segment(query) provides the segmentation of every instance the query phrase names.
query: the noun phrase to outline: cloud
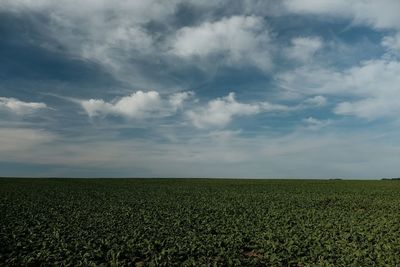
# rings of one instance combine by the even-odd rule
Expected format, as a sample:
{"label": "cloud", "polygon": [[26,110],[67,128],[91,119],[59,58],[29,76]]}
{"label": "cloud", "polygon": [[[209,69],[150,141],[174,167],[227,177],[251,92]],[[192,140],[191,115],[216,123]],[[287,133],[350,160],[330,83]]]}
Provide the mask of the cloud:
{"label": "cloud", "polygon": [[204,106],[198,105],[194,106],[198,99],[194,99],[190,108],[184,104],[194,97],[194,93],[189,91],[175,93],[171,94],[166,97],[162,97],[158,92],[154,91],[144,92],[140,90],[128,96],[123,97],[110,102],[107,102],[102,99],[91,99],[78,101],[89,117],[103,117],[108,115],[121,116],[130,119],[161,118],[173,115],[179,112],[183,112],[196,128],[222,128],[228,125],[232,121],[234,117],[255,115],[264,112],[287,112],[310,108],[321,107],[326,105],[327,101],[325,97],[319,95],[305,99],[297,105],[289,106],[267,102],[239,103],[235,98],[235,93],[231,92],[225,97],[213,99]]}
{"label": "cloud", "polygon": [[334,110],[334,113],[340,115],[345,115],[356,116],[362,118],[371,120],[380,118],[391,117],[396,117],[400,111],[400,105],[397,100],[391,99],[387,95],[383,96],[379,96],[374,98],[367,98],[356,101],[350,102],[342,102],[337,105]]}
{"label": "cloud", "polygon": [[[211,74],[216,69],[208,67],[219,65],[241,68],[245,66],[254,66],[265,71],[271,70],[275,47],[272,43],[273,37],[263,18],[265,13],[275,13],[279,5],[271,1],[247,0],[233,4],[226,0],[210,1],[180,0],[167,0],[132,1],[118,0],[112,2],[105,0],[92,1],[62,0],[58,1],[44,0],[33,1],[27,0],[0,0],[0,10],[25,19],[40,34],[26,40],[31,45],[39,46],[44,49],[59,53],[72,59],[98,65],[113,78],[137,89],[150,88],[160,91],[178,87],[177,82],[170,79],[168,89],[162,79],[177,70],[182,70],[182,65],[187,64],[193,68],[199,67]],[[190,18],[186,19],[180,13],[183,9],[191,13]],[[158,68],[157,74],[154,73],[154,68]],[[254,17],[254,13],[261,15]],[[184,59],[177,63],[177,59]]]}
{"label": "cloud", "polygon": [[197,26],[189,27],[185,27],[179,30],[172,41],[172,46],[171,53],[183,58],[190,59],[198,59],[219,56],[223,57],[226,65],[235,66],[246,64],[253,65],[263,70],[270,70],[272,63],[272,58],[271,54],[272,46],[270,33],[266,26],[262,17],[252,16],[235,16],[226,18],[213,22],[206,22]]}
{"label": "cloud", "polygon": [[291,47],[287,49],[286,50],[286,56],[291,59],[297,60],[302,62],[306,62],[310,60],[318,50],[322,48],[323,44],[321,38],[317,37],[296,37],[291,40]]}
{"label": "cloud", "polygon": [[323,1],[315,0],[286,0],[284,3],[288,11],[297,14],[327,16],[350,19],[356,24],[362,24],[371,26],[377,29],[388,29],[392,28],[396,29],[400,29],[400,18],[398,15],[398,10],[400,10],[400,2],[397,0],[380,0],[382,1],[370,0],[359,1],[357,0],[327,0]]}
{"label": "cloud", "polygon": [[[0,10],[30,16],[25,16],[31,25],[38,28],[39,36],[28,41],[43,48],[64,53],[73,58],[96,63],[102,67],[116,79],[143,88],[152,82],[151,88],[165,88],[165,84],[160,86],[154,77],[147,77],[145,67],[149,65],[158,67],[167,65],[166,71],[176,66],[176,55],[187,59],[193,57],[210,56],[217,54],[223,57],[224,64],[235,67],[252,65],[265,70],[269,70],[272,64],[271,37],[262,17],[241,15],[215,20],[218,16],[214,14],[214,9],[226,5],[228,1],[161,0],[139,1],[131,1],[117,0],[112,2],[105,0],[92,1],[62,0],[58,1],[44,0],[33,1],[25,0],[6,0],[0,2]],[[181,28],[185,24],[177,14],[183,8],[190,10],[200,25]],[[231,5],[238,7],[227,13],[227,17],[232,13],[238,14],[242,12],[241,8],[245,6],[249,12],[256,6],[266,6],[252,0],[242,4]],[[199,64],[198,60],[187,61],[195,67]],[[139,75],[132,75],[133,71]]]}
{"label": "cloud", "polygon": [[[47,131],[38,129],[20,128],[0,128],[0,151],[4,156],[3,160],[7,160],[7,153],[23,152],[27,155],[35,146],[50,143],[57,139],[57,136]],[[8,154],[9,159],[12,155]]]}
{"label": "cloud", "polygon": [[329,68],[325,68],[321,66],[305,65],[291,70],[282,72],[277,74],[276,78],[278,86],[284,90],[284,92],[288,91],[297,96],[301,95],[320,94],[329,94],[340,93],[344,91],[338,82],[343,78],[343,74],[341,71]]}
{"label": "cloud", "polygon": [[290,106],[278,104],[262,101],[250,103],[241,103],[236,101],[235,97],[235,93],[231,92],[225,97],[213,99],[205,106],[199,107],[186,112],[186,114],[196,128],[222,128],[228,125],[232,121],[234,117],[248,116],[266,112],[291,112],[299,110],[324,106],[327,102],[326,98],[320,95],[308,98],[296,105]]}
{"label": "cloud", "polygon": [[318,130],[331,124],[333,122],[330,120],[320,120],[313,117],[310,117],[303,119],[303,122],[307,124],[307,128],[313,130]]}
{"label": "cloud", "polygon": [[33,1],[27,0],[6,0],[0,2],[0,11],[16,13],[21,17],[25,17],[28,22],[40,32],[40,37],[28,39],[30,43],[52,51],[61,52],[70,58],[93,62],[97,64],[112,75],[115,79],[127,82],[143,80],[143,84],[152,82],[143,77],[137,78],[141,75],[132,75],[133,72],[138,73],[141,68],[140,61],[153,62],[148,58],[160,57],[163,50],[160,46],[160,39],[166,39],[161,31],[152,31],[147,28],[150,23],[168,23],[177,10],[180,0],[164,1],[160,0],[140,1],[131,1],[117,0],[112,2],[105,0],[92,1],[62,0],[58,1],[44,0]]}
{"label": "cloud", "polygon": [[257,114],[261,112],[276,111],[289,111],[291,108],[283,105],[272,104],[267,102],[260,102],[248,104],[244,103],[236,102],[235,95],[232,91],[227,97],[219,98],[209,101],[205,107],[201,107],[187,112],[187,115],[192,122],[195,127],[200,128],[214,128],[212,127],[220,128],[224,127],[232,121],[233,117],[240,116],[246,116],[253,115]]}
{"label": "cloud", "polygon": [[341,80],[335,81],[328,87],[336,86],[337,87],[342,86],[342,91],[345,90],[346,95],[353,95],[359,98],[359,100],[346,101],[339,104],[334,111],[336,114],[357,116],[361,118],[373,119],[396,116],[400,110],[400,105],[397,100],[400,96],[399,83],[400,85],[400,62],[387,60],[371,60],[362,63],[360,66],[354,67],[342,74]]}
{"label": "cloud", "polygon": [[385,36],[383,39],[381,44],[391,52],[395,53],[400,55],[400,32],[397,33],[391,36]]}
{"label": "cloud", "polygon": [[395,116],[400,110],[400,105],[397,100],[400,96],[399,83],[400,85],[400,62],[395,60],[377,59],[375,60],[362,61],[359,65],[340,71],[327,68],[309,66],[298,68],[292,71],[279,75],[278,80],[282,88],[286,88],[306,95],[313,94],[327,94],[331,95],[351,98],[352,100],[340,102],[335,108],[334,112],[339,115],[350,115],[362,118],[373,119]]}
{"label": "cloud", "polygon": [[186,92],[180,92],[173,94],[169,97],[169,102],[171,106],[174,110],[176,110],[183,107],[184,103],[184,102],[188,100],[194,96],[194,92],[188,91],[184,91]]}
{"label": "cloud", "polygon": [[25,102],[14,98],[0,97],[0,110],[4,110],[18,115],[26,115],[34,113],[41,109],[47,108],[46,104],[45,103],[35,102]]}
{"label": "cloud", "polygon": [[192,92],[181,92],[170,95],[169,99],[163,99],[158,92],[154,91],[142,92],[144,91],[137,91],[128,96],[125,96],[113,102],[106,102],[101,99],[92,99],[80,101],[82,107],[90,117],[112,115],[122,116],[131,119],[142,119],[152,117],[162,117],[169,116],[183,106],[184,102],[194,95]]}
{"label": "cloud", "polygon": [[[6,167],[27,175],[54,170],[54,175],[82,175],[81,170],[89,170],[92,176],[143,175],[147,177],[163,176],[178,177],[198,176],[269,177],[319,177],[336,176],[357,177],[390,176],[398,171],[399,140],[397,126],[387,122],[386,118],[396,119],[400,111],[399,102],[400,66],[397,56],[399,49],[399,33],[398,1],[375,1],[247,0],[239,1],[151,0],[147,1],[69,0],[0,0],[0,11],[11,26],[6,44],[12,46],[10,54],[39,49],[44,70],[56,64],[62,72],[51,72],[52,80],[29,80],[32,75],[23,75],[35,58],[15,62],[10,70],[15,72],[2,81],[1,90],[24,97],[27,102],[10,98],[0,98],[1,113],[30,114],[46,107],[45,103],[35,103],[29,94],[41,92],[48,105],[57,106],[57,111],[32,121],[25,117],[3,122],[0,128],[0,161],[13,162],[24,168]],[[261,99],[245,100],[237,99],[233,93],[201,103],[189,92],[169,93],[178,88],[192,88],[205,98],[233,85],[240,89],[239,95],[249,98],[266,94],[270,103]],[[84,72],[72,82],[63,66],[72,63],[112,75],[102,89],[93,84],[96,79],[92,71]],[[76,119],[76,107],[70,100],[79,96],[79,108],[94,121],[106,119],[106,123],[87,123]],[[343,21],[373,29],[355,28],[339,33]],[[385,118],[373,124],[356,123],[357,118],[340,116],[353,116],[367,120]],[[294,92],[293,97],[282,98],[275,85],[284,92]],[[230,131],[229,124],[241,118],[234,128],[240,131]],[[47,93],[62,94],[71,98],[56,98]],[[280,12],[281,2],[287,7],[288,13]],[[333,30],[318,37],[322,28]],[[151,88],[155,91],[137,91],[139,88]],[[80,88],[92,88],[89,95]],[[197,67],[204,69],[208,73],[198,73]],[[19,83],[29,83],[30,87],[23,87]],[[10,33],[21,28],[23,33]],[[120,95],[114,99],[106,98],[111,95]],[[271,113],[285,116],[270,117]],[[38,129],[12,128],[18,126]],[[386,35],[381,42],[376,38]]]}
{"label": "cloud", "polygon": [[188,111],[187,114],[190,119],[195,126],[199,128],[216,127],[224,127],[231,121],[233,116],[240,116],[258,114],[262,110],[258,104],[246,104],[240,103],[235,100],[235,93],[229,93],[229,95],[225,97],[215,99],[210,101],[207,106],[194,111]]}
{"label": "cloud", "polygon": [[326,97],[319,95],[314,97],[306,99],[304,102],[304,104],[314,106],[321,107],[326,105],[327,104],[327,100]]}
{"label": "cloud", "polygon": [[[141,1],[131,1],[117,0],[112,3],[106,0],[90,0],[83,2],[76,0],[62,0],[58,1],[46,0],[39,0],[35,1],[27,0],[5,0],[0,3],[0,9],[5,10],[10,10],[14,12],[24,12],[28,11],[39,12],[45,12],[50,11],[57,15],[64,17],[79,17],[83,19],[87,22],[91,21],[95,24],[97,19],[113,21],[114,17],[107,17],[101,18],[101,15],[108,12],[116,14],[124,18],[128,18],[131,13],[130,21],[134,21],[140,23],[146,23],[152,20],[162,20],[175,12],[177,4],[182,1],[176,1],[172,0],[166,2],[161,0]],[[91,16],[87,16],[88,12],[92,12]]]}
{"label": "cloud", "polygon": [[[96,177],[105,173],[112,177],[119,176],[132,177],[132,173],[138,177],[247,177],[273,178],[271,177],[316,178],[336,177],[359,178],[395,177],[398,170],[399,139],[396,131],[389,135],[386,129],[375,128],[371,131],[350,133],[331,129],[326,132],[314,132],[307,129],[298,129],[296,133],[278,135],[266,133],[249,137],[236,132],[196,132],[176,142],[158,142],[150,138],[142,139],[135,139],[131,137],[127,139],[93,138],[92,134],[85,136],[88,140],[83,143],[81,137],[68,137],[63,140],[51,143],[36,142],[37,145],[22,146],[18,137],[9,147],[13,150],[2,150],[2,144],[7,145],[7,139],[17,135],[11,131],[5,136],[0,129],[0,157],[1,161],[34,164],[45,164],[46,169],[36,170],[20,168],[17,173],[24,175],[49,175],[50,170],[54,170],[52,176],[82,176],[82,170],[91,171],[87,176]],[[21,136],[29,136],[32,132],[25,132]]]}
{"label": "cloud", "polygon": [[80,51],[80,55],[85,59],[92,60],[100,63],[117,71],[121,68],[120,64],[124,62],[135,54],[147,55],[153,52],[155,48],[154,46],[155,40],[151,33],[150,33],[140,26],[122,23],[116,25],[112,28],[102,32],[103,33],[96,32],[96,35],[92,38],[80,44],[77,51]]}

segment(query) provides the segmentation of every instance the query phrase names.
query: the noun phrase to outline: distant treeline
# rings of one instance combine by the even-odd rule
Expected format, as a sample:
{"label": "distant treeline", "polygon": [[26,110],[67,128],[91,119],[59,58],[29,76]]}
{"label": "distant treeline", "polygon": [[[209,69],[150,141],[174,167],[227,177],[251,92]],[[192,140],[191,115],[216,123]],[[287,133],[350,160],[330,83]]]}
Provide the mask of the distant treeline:
{"label": "distant treeline", "polygon": [[380,180],[400,180],[400,178],[383,178]]}

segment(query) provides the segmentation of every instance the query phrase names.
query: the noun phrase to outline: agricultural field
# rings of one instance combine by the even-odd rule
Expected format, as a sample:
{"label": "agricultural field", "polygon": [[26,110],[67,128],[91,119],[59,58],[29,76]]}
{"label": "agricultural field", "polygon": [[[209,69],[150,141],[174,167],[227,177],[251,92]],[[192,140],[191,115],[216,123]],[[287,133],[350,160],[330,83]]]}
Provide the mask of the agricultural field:
{"label": "agricultural field", "polygon": [[0,266],[206,266],[400,266],[400,181],[259,180],[179,179],[0,179]]}

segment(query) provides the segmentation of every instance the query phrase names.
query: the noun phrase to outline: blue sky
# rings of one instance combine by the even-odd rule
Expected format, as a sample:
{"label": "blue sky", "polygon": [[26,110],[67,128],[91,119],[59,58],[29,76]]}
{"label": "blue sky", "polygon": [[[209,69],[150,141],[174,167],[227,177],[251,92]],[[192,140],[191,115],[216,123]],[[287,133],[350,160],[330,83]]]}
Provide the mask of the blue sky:
{"label": "blue sky", "polygon": [[236,1],[152,0],[147,1],[3,0],[0,4],[0,176],[131,177],[221,177],[266,178],[366,178],[399,177],[400,135],[400,21],[400,2],[396,0],[373,1],[330,0]]}

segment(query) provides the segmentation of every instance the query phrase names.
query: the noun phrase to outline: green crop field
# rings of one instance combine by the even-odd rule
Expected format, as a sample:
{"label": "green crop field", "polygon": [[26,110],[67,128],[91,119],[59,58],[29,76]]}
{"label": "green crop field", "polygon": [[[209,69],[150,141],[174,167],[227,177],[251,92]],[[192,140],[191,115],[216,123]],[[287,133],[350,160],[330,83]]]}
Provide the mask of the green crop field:
{"label": "green crop field", "polygon": [[386,266],[400,266],[400,181],[249,180],[167,179],[0,179],[0,266],[179,266]]}

